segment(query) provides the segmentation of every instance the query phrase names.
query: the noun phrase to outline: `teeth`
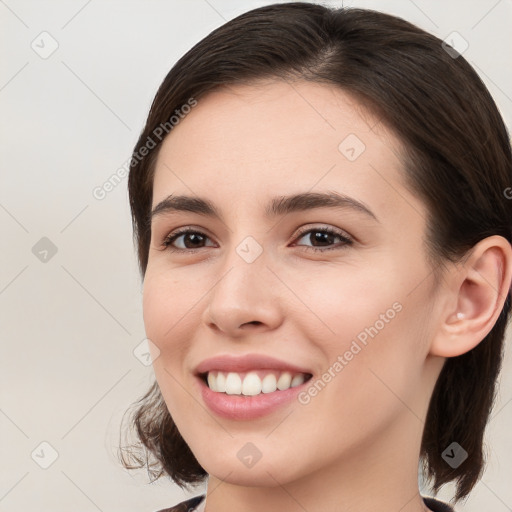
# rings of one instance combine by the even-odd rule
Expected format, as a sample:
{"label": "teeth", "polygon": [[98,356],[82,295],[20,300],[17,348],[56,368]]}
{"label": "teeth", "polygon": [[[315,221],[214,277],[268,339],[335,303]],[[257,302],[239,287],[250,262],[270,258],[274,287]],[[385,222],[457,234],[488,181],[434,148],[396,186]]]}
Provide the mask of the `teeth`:
{"label": "teeth", "polygon": [[276,380],[276,376],[273,374],[268,374],[263,378],[262,383],[262,389],[263,393],[268,393],[276,391],[277,387]]}
{"label": "teeth", "polygon": [[243,381],[241,391],[243,395],[250,396],[257,395],[262,392],[262,382],[258,375],[254,372],[249,372],[245,377]]}
{"label": "teeth", "polygon": [[208,375],[207,379],[209,388],[214,391],[218,391],[217,382],[217,381],[211,372]]}
{"label": "teeth", "polygon": [[291,383],[291,387],[295,387],[304,383],[305,379],[305,376],[302,374],[298,374],[300,375],[295,375],[292,379]]}
{"label": "teeth", "polygon": [[217,392],[223,392],[229,395],[235,395],[254,396],[263,393],[270,393],[278,390],[283,391],[291,387],[295,387],[304,383],[306,377],[303,373],[292,375],[289,371],[272,373],[267,373],[262,379],[255,370],[242,375],[235,372],[209,372],[207,378],[208,385],[211,390]]}
{"label": "teeth", "polygon": [[[216,379],[216,387],[215,391],[220,392],[226,392],[226,378],[224,374],[220,372],[219,372]],[[210,377],[210,372],[209,375]]]}
{"label": "teeth", "polygon": [[240,377],[237,373],[228,373],[226,380],[226,394],[241,394],[242,388],[242,381]]}
{"label": "teeth", "polygon": [[292,377],[290,373],[288,372],[283,372],[279,378],[277,382],[277,388],[280,390],[284,390],[288,389],[291,385],[291,381]]}

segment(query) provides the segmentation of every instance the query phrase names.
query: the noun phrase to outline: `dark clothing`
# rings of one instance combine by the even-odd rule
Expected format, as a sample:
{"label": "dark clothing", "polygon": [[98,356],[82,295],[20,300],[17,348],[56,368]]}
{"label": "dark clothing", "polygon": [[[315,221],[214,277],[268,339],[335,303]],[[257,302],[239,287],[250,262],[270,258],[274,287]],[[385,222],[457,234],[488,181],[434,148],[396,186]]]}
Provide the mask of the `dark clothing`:
{"label": "dark clothing", "polygon": [[[201,495],[182,502],[173,507],[161,510],[158,512],[194,512],[197,506],[202,502],[206,495]],[[450,505],[430,497],[423,497],[424,503],[434,512],[456,512]]]}
{"label": "dark clothing", "polygon": [[455,509],[449,505],[433,498],[427,497],[423,497],[424,503],[434,512],[455,512]]}
{"label": "dark clothing", "polygon": [[178,504],[173,507],[161,510],[158,512],[193,512],[198,505],[202,502],[206,495],[201,495],[182,502]]}

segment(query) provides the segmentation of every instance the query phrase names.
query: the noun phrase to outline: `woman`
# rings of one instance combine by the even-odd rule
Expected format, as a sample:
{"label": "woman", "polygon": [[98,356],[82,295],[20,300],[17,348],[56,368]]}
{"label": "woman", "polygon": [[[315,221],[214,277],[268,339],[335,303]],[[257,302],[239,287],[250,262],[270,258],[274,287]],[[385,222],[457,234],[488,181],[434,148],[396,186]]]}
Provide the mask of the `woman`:
{"label": "woman", "polygon": [[166,510],[227,511],[451,511],[452,506],[418,492],[418,463],[436,492],[444,483],[456,482],[455,502],[467,496],[483,472],[482,439],[494,397],[510,303],[512,267],[512,203],[505,192],[512,182],[512,156],[506,128],[487,89],[466,61],[437,38],[399,18],[369,10],[328,8],[306,3],[269,5],[243,14],[208,35],[178,61],[159,88],[133,156],[129,180],[130,201],[144,287],[143,312],[157,381],[138,405],[133,420],[155,476],[166,474],[184,488],[208,480],[207,493]]}

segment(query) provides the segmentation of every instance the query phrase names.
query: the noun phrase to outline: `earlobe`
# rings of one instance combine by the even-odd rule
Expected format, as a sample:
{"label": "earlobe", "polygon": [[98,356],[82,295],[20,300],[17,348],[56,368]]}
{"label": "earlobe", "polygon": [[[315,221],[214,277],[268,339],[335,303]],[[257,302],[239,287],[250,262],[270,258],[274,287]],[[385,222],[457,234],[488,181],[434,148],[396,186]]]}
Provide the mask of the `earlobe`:
{"label": "earlobe", "polygon": [[441,319],[441,323],[431,345],[430,354],[445,357],[454,357],[468,352],[481,342],[493,328],[501,312],[508,293],[510,293],[512,270],[512,248],[509,242],[503,237],[496,235],[484,239],[474,246],[469,256],[448,279],[449,307]]}

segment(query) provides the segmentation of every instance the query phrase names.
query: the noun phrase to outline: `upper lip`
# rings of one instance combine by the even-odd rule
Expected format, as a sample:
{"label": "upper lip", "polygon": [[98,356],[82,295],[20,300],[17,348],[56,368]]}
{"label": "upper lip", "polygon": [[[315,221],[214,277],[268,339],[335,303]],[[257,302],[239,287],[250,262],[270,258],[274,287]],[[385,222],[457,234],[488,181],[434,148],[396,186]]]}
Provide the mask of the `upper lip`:
{"label": "upper lip", "polygon": [[247,354],[242,356],[220,355],[212,357],[202,361],[195,369],[196,374],[203,374],[215,370],[227,372],[244,372],[252,370],[265,369],[272,369],[284,371],[289,371],[293,373],[299,373],[310,374],[311,372],[305,368],[291,364],[288,362],[261,354]]}

